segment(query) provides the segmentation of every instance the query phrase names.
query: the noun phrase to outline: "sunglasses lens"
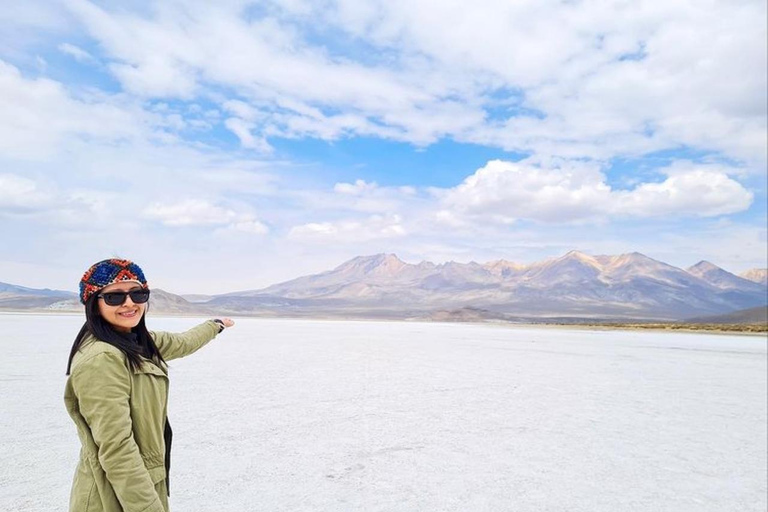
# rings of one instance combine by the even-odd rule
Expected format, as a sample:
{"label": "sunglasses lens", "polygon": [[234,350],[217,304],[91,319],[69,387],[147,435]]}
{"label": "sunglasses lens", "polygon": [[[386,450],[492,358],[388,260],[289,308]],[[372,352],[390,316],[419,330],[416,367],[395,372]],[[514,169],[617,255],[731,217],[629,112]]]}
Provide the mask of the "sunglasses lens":
{"label": "sunglasses lens", "polygon": [[109,292],[101,294],[102,297],[107,305],[112,306],[121,306],[125,301],[127,296],[130,295],[132,302],[138,304],[147,303],[151,292],[147,289],[141,289],[139,290],[133,290],[129,292]]}
{"label": "sunglasses lens", "polygon": [[112,306],[118,306],[124,303],[127,295],[127,293],[123,292],[108,292],[101,295],[107,305]]}
{"label": "sunglasses lens", "polygon": [[150,296],[150,289],[142,289],[140,290],[134,290],[130,292],[130,296],[132,301],[137,304],[141,304],[147,302]]}

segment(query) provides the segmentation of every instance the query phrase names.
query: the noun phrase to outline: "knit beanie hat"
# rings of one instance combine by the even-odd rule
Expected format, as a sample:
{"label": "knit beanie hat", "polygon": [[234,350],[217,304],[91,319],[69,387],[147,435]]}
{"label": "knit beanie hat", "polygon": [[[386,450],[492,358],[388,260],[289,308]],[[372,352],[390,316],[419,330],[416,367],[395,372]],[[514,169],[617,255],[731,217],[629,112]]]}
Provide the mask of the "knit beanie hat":
{"label": "knit beanie hat", "polygon": [[84,304],[92,295],[108,285],[125,281],[135,281],[141,284],[143,288],[148,288],[148,283],[140,267],[136,264],[129,260],[121,259],[107,259],[94,264],[84,274],[79,284],[80,295],[80,302]]}

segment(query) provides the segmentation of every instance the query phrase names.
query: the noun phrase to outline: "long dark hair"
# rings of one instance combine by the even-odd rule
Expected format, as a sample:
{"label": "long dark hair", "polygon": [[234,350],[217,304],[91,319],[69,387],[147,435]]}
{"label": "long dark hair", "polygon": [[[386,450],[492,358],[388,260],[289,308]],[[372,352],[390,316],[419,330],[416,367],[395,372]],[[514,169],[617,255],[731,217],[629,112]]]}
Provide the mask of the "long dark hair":
{"label": "long dark hair", "polygon": [[72,361],[87,335],[91,334],[99,340],[110,344],[121,350],[126,357],[131,370],[136,370],[142,365],[142,358],[152,359],[162,364],[166,364],[146,327],[145,318],[148,307],[144,311],[137,326],[131,329],[131,333],[136,335],[136,340],[117,331],[101,316],[98,306],[98,293],[93,293],[85,303],[86,321],[77,335],[73,344],[68,361],[66,375],[70,374]]}

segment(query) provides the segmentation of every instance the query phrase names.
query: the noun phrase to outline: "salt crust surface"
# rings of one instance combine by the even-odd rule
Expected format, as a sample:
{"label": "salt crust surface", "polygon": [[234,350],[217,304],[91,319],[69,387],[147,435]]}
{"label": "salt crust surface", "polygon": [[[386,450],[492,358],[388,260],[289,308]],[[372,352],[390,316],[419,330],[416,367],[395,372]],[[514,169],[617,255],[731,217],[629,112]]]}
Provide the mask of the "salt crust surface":
{"label": "salt crust surface", "polygon": [[[174,430],[171,509],[177,512],[310,511],[590,511],[709,511],[766,511],[767,455],[766,338],[682,333],[578,330],[450,324],[243,319],[200,352],[171,364],[170,416]],[[82,320],[75,316],[1,315],[3,356],[0,360],[0,511],[65,511],[80,443],[62,402],[67,354]],[[189,318],[150,318],[150,329],[180,331],[197,323]]]}

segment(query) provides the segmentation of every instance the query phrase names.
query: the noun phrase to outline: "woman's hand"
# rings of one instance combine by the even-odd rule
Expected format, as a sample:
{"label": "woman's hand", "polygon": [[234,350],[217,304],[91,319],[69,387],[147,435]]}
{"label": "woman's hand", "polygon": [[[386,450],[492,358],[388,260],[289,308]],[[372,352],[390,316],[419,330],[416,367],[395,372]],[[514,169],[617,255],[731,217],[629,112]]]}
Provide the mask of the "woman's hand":
{"label": "woman's hand", "polygon": [[223,317],[225,318],[217,318],[218,322],[226,328],[232,327],[235,323],[231,318]]}

